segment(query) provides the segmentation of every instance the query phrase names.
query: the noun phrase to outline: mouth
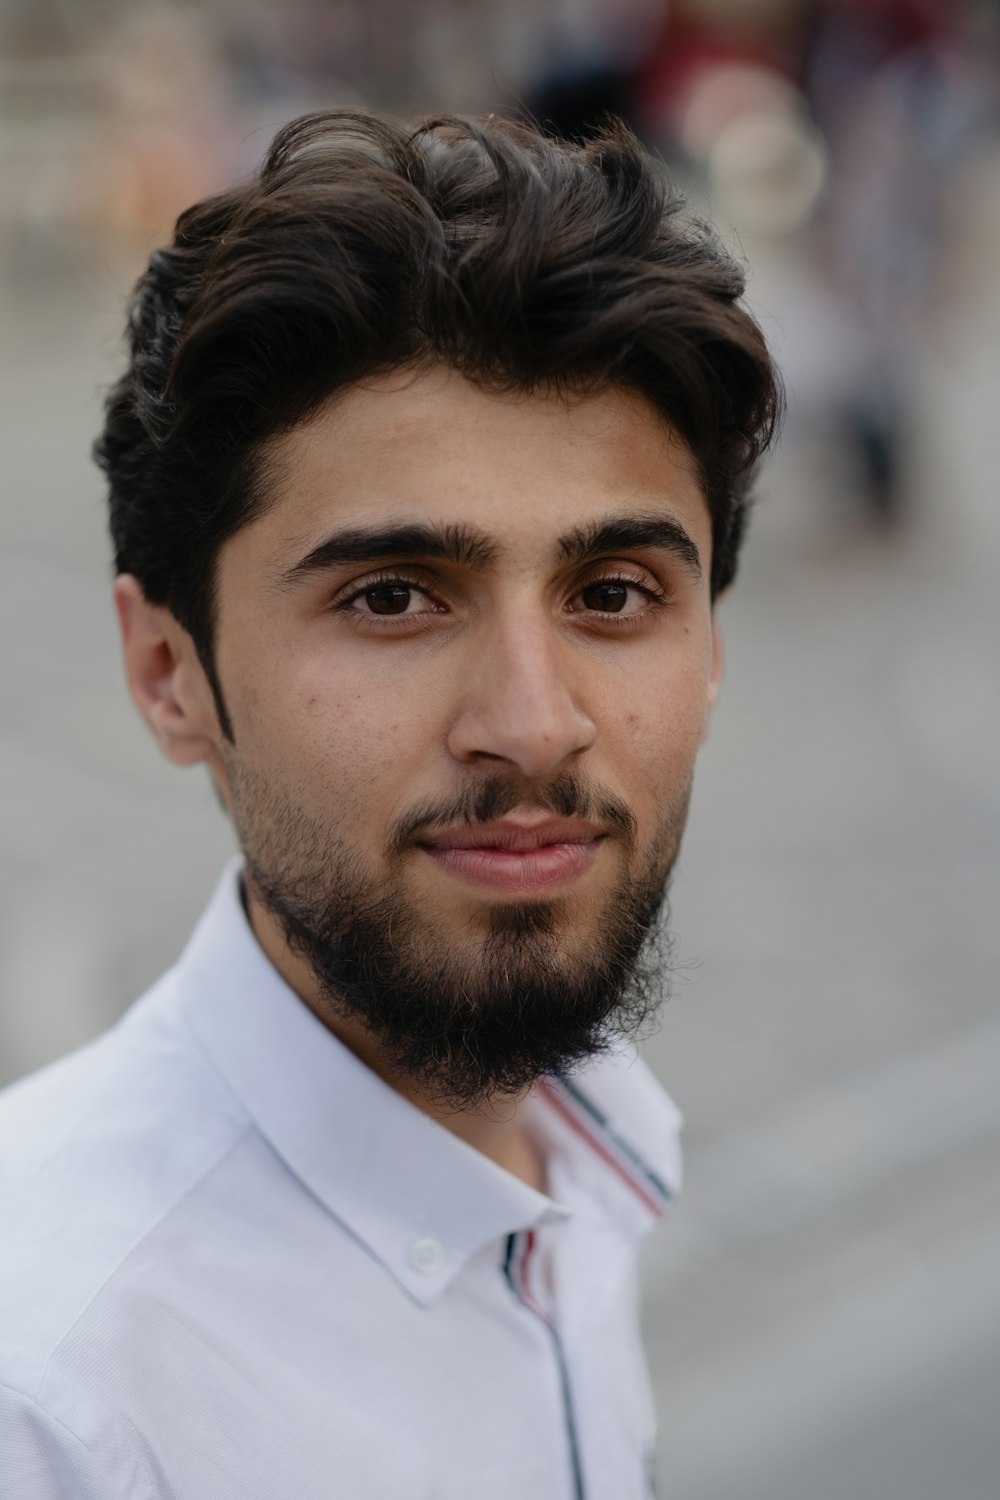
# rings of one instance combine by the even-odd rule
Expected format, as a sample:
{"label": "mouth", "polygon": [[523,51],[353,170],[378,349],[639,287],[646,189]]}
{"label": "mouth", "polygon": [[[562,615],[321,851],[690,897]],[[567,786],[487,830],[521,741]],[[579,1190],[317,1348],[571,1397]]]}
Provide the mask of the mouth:
{"label": "mouth", "polygon": [[531,823],[508,820],[447,830],[419,842],[419,847],[444,871],[468,883],[506,893],[527,893],[557,888],[579,879],[594,863],[607,836],[601,828],[579,818],[547,819]]}

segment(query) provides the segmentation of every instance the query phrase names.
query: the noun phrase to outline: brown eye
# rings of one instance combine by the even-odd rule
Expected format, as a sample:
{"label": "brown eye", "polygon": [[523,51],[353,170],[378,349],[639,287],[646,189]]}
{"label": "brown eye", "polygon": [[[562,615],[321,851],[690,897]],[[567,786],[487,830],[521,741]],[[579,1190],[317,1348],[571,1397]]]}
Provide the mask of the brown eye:
{"label": "brown eye", "polygon": [[608,613],[617,613],[624,609],[628,600],[629,585],[621,581],[605,580],[591,584],[580,592],[586,608]]}
{"label": "brown eye", "polygon": [[410,587],[400,584],[386,584],[366,589],[363,596],[372,613],[380,615],[396,615],[405,613],[411,601],[412,591]]}

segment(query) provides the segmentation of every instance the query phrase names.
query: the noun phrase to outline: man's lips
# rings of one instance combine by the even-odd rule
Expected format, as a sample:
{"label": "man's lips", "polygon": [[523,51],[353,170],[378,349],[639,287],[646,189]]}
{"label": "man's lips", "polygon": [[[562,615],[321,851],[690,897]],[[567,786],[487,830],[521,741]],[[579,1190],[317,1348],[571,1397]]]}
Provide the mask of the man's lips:
{"label": "man's lips", "polygon": [[471,883],[506,892],[529,892],[563,884],[582,874],[593,863],[606,836],[603,830],[581,818],[551,819],[531,824],[503,821],[473,825],[447,830],[420,841],[420,845],[441,867]]}
{"label": "man's lips", "polygon": [[430,850],[460,849],[467,850],[496,850],[512,853],[532,852],[548,845],[588,843],[604,836],[603,829],[581,818],[563,818],[531,823],[503,821],[467,825],[435,834],[419,842]]}

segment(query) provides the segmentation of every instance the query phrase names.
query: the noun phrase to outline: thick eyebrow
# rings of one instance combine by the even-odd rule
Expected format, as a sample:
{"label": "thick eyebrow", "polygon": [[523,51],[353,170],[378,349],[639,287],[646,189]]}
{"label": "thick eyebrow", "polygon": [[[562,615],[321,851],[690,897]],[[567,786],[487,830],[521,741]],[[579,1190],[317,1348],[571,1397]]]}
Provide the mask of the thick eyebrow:
{"label": "thick eyebrow", "polygon": [[300,560],[280,575],[279,586],[292,585],[305,576],[343,564],[406,558],[435,558],[473,569],[485,570],[496,560],[500,548],[484,533],[466,524],[449,524],[440,527],[414,523],[380,528],[352,528],[332,534]]}
{"label": "thick eyebrow", "polygon": [[559,539],[558,547],[561,560],[572,564],[584,561],[600,553],[653,547],[669,551],[679,558],[696,578],[702,578],[702,565],[698,548],[684,527],[677,521],[660,515],[651,514],[601,519],[567,533]]}

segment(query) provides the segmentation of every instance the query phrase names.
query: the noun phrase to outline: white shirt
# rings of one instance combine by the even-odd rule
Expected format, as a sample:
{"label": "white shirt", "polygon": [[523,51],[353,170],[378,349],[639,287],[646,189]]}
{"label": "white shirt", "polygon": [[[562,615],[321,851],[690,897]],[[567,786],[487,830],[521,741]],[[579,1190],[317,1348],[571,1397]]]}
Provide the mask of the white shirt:
{"label": "white shirt", "polygon": [[639,1500],[649,1494],[654,1415],[636,1321],[636,1244],[679,1186],[678,1114],[639,1059],[624,1051],[564,1080],[544,1079],[530,1095],[527,1120],[547,1159],[548,1196],[509,1174],[397,1095],[321,1025],[267,961],[245,920],[232,865],[178,964],[103,1038],[0,1095],[0,1497],[4,1500],[585,1500]]}

